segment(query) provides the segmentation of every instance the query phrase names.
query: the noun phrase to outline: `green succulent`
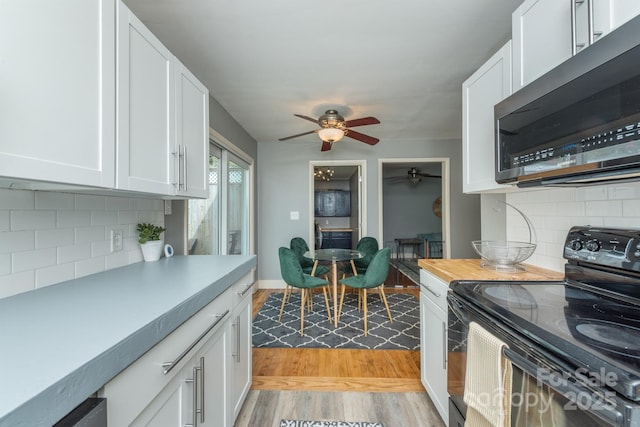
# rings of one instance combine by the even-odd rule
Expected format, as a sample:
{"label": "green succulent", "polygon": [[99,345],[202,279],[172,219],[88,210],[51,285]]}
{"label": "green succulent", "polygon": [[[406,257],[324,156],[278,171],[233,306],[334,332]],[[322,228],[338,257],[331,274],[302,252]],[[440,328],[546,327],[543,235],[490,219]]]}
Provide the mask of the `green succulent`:
{"label": "green succulent", "polygon": [[148,223],[138,223],[137,226],[137,230],[139,234],[139,243],[142,244],[146,243],[148,241],[160,240],[160,234],[166,230],[165,228]]}

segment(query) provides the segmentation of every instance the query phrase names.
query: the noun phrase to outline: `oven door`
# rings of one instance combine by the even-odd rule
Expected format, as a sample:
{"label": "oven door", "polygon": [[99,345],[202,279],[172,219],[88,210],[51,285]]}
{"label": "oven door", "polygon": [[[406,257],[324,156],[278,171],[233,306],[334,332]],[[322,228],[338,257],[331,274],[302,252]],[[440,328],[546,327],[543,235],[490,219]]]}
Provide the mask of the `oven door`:
{"label": "oven door", "polygon": [[457,427],[463,422],[467,408],[463,400],[466,357],[466,339],[470,322],[474,321],[507,344],[509,348],[504,351],[504,355],[512,362],[513,370],[511,416],[511,425],[515,427],[556,425],[569,427],[604,426],[630,426],[634,424],[629,417],[628,402],[620,400],[612,390],[595,387],[590,387],[574,375],[575,369],[517,333],[496,319],[492,319],[478,308],[449,292],[448,299],[449,330],[448,335],[448,390],[450,397],[450,414],[449,427]]}

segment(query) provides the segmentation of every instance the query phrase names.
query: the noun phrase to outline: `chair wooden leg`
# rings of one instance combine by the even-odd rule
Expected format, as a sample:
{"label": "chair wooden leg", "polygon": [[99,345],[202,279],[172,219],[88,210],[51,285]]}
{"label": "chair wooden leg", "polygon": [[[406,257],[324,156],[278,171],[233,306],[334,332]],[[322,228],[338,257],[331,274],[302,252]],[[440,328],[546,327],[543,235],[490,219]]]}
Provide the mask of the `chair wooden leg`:
{"label": "chair wooden leg", "polygon": [[308,312],[311,312],[313,309],[313,293],[312,289],[310,289],[306,292],[305,293],[306,295],[308,308]]}
{"label": "chair wooden leg", "polygon": [[343,302],[344,298],[345,290],[346,286],[343,284],[341,287],[341,293],[338,311],[337,316],[337,321],[341,320],[340,319]]}
{"label": "chair wooden leg", "polygon": [[383,285],[378,288],[378,291],[381,296],[386,308],[390,321],[390,323],[393,323],[393,320],[391,315],[389,306],[387,301],[386,296],[383,289]]}
{"label": "chair wooden leg", "polygon": [[289,302],[290,296],[291,296],[292,288],[291,286],[287,284],[285,288],[285,291],[284,296],[287,302]]}
{"label": "chair wooden leg", "polygon": [[327,296],[327,288],[328,287],[324,286],[322,288],[324,296],[326,307],[327,309],[329,322],[331,323],[332,321],[331,308],[330,310],[329,300]]}
{"label": "chair wooden leg", "polygon": [[366,288],[362,290],[363,297],[364,315],[364,334],[366,338],[368,332],[367,329],[367,318],[368,314],[367,301],[367,292]]}
{"label": "chair wooden leg", "polygon": [[301,312],[300,329],[300,333],[301,337],[303,335],[304,315],[305,306],[306,302],[305,297],[306,299],[306,291],[303,287],[301,290]]}
{"label": "chair wooden leg", "polygon": [[281,307],[278,318],[278,322],[281,322],[281,318],[283,311],[286,300],[287,302],[288,297],[287,290],[291,288],[290,287],[289,285],[286,285],[285,290],[285,292],[283,296]]}

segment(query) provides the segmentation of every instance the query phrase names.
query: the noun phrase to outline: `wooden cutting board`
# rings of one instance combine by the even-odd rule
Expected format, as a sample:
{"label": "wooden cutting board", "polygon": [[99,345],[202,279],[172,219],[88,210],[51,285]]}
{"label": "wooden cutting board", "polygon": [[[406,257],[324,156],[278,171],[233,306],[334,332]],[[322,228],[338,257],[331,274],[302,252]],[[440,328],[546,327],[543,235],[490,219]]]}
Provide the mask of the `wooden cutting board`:
{"label": "wooden cutting board", "polygon": [[523,272],[503,272],[488,268],[482,268],[480,265],[480,259],[421,259],[417,262],[419,267],[437,276],[446,282],[450,282],[456,280],[484,280],[531,281],[554,280],[562,280],[564,277],[564,272],[559,272],[531,265],[523,264],[527,270]]}

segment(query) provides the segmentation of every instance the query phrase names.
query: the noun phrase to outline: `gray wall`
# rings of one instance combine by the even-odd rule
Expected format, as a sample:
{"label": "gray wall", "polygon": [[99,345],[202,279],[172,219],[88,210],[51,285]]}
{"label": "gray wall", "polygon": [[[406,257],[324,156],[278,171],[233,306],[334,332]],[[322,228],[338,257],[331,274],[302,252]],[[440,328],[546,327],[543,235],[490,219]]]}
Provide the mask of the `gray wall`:
{"label": "gray wall", "polygon": [[[262,280],[279,280],[280,276],[277,249],[281,246],[288,246],[292,237],[301,236],[307,239],[310,233],[308,217],[314,213],[309,210],[309,160],[363,160],[367,161],[366,192],[368,222],[366,234],[381,239],[378,235],[378,159],[447,157],[451,159],[451,257],[456,258],[476,257],[469,241],[480,238],[480,196],[462,194],[461,151],[461,140],[403,141],[382,141],[374,147],[347,139],[335,145],[330,152],[320,153],[320,141],[304,138],[282,142],[262,142],[258,144],[258,155],[259,159],[257,196],[258,200],[258,278]],[[290,211],[299,211],[300,220],[290,220]]]}
{"label": "gray wall", "polygon": [[257,162],[257,143],[244,129],[214,98],[210,96],[210,107],[209,111],[210,123],[210,127],[219,133],[236,146],[249,155]]}
{"label": "gray wall", "polygon": [[[442,232],[442,220],[433,213],[433,203],[437,197],[441,196],[441,179],[425,178],[417,184],[411,184],[408,179],[397,180],[385,178],[390,177],[402,177],[407,176],[408,167],[384,167],[383,194],[383,236],[384,244],[393,247],[395,238],[416,238],[418,233],[433,233]],[[441,164],[421,164],[414,165],[422,172],[437,175],[441,174]]]}

